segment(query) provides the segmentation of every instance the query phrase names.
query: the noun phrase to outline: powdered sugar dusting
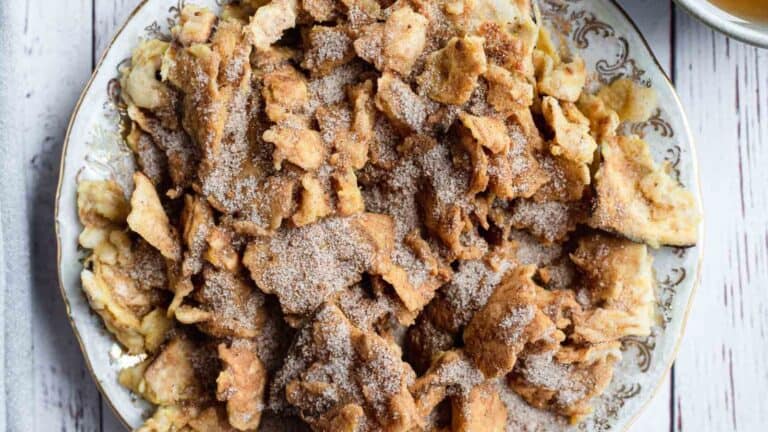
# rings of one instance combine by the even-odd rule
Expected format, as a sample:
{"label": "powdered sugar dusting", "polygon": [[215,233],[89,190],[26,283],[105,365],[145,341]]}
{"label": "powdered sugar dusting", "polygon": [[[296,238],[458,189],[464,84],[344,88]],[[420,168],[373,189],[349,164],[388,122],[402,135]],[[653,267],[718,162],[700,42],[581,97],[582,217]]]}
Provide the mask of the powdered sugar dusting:
{"label": "powdered sugar dusting", "polygon": [[518,432],[546,432],[563,429],[567,426],[567,422],[564,418],[550,412],[535,408],[529,404],[509,387],[506,382],[506,378],[501,378],[494,383],[499,395],[507,410],[507,421],[506,430]]}
{"label": "powdered sugar dusting", "polygon": [[533,318],[535,313],[535,309],[533,305],[526,305],[513,308],[508,314],[503,317],[499,324],[500,329],[504,332],[504,339],[507,344],[512,345],[517,344],[519,341],[523,331]]}
{"label": "powdered sugar dusting", "polygon": [[568,232],[574,230],[578,221],[577,216],[578,210],[574,207],[579,205],[577,204],[565,203],[553,201],[549,202],[539,203],[529,200],[518,200],[513,208],[511,221],[513,225],[519,228],[527,228],[532,233],[548,242],[553,242],[561,240],[566,236]]}
{"label": "powdered sugar dusting", "polygon": [[346,89],[348,85],[357,83],[361,73],[364,69],[360,63],[356,62],[351,62],[338,67],[323,77],[311,80],[308,84],[310,100],[307,112],[313,114],[319,106],[329,106],[343,101],[346,97]]}
{"label": "powdered sugar dusting", "polygon": [[528,384],[538,387],[557,392],[557,402],[565,406],[571,405],[584,397],[588,393],[588,388],[573,377],[573,366],[557,362],[553,357],[554,352],[549,351],[539,354],[529,354],[521,358],[515,370]]}
{"label": "powdered sugar dusting", "polygon": [[299,228],[287,229],[270,238],[259,248],[263,250],[264,264],[255,264],[258,286],[277,294],[285,313],[309,313],[332,294],[353,284],[360,280],[361,273],[370,267],[374,252],[366,241],[357,234],[350,218],[329,218],[320,222]]}
{"label": "powdered sugar dusting", "polygon": [[478,311],[485,305],[506,271],[511,268],[511,263],[507,261],[501,261],[499,270],[495,271],[483,262],[479,260],[462,262],[450,283],[443,288],[443,294],[446,300],[452,306],[454,326],[459,327],[467,324],[474,315]]}
{"label": "powdered sugar dusting", "polygon": [[434,372],[437,379],[435,384],[447,386],[447,393],[452,396],[467,396],[472,389],[479,384],[486,380],[483,375],[467,358],[460,357],[453,361],[447,362],[439,366]]}
{"label": "powdered sugar dusting", "polygon": [[[339,309],[328,304],[319,309],[311,321],[299,332],[282,368],[278,371],[270,388],[270,409],[284,414],[288,407],[285,398],[290,398],[303,417],[311,421],[318,419],[329,411],[352,402],[372,410],[373,418],[362,418],[361,431],[378,430],[391,416],[389,402],[392,397],[401,391],[403,382],[408,379],[405,366],[383,340],[372,334],[363,335],[349,323]],[[300,381],[324,385],[323,393],[304,392],[298,389],[290,390],[289,384]]]}

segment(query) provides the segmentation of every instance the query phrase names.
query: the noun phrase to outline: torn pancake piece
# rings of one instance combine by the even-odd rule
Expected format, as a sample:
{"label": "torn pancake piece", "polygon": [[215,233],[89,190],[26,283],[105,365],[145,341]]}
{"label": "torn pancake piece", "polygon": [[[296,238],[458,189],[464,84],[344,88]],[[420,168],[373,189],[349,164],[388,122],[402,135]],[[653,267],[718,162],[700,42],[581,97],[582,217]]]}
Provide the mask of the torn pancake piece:
{"label": "torn pancake piece", "polygon": [[257,429],[260,423],[264,402],[264,393],[267,377],[266,369],[257,354],[257,350],[253,341],[245,339],[236,339],[229,347],[223,343],[218,346],[218,354],[224,366],[217,379],[217,396],[219,400],[226,401],[226,407],[229,423],[237,430],[245,431]]}
{"label": "torn pancake piece", "polygon": [[362,213],[346,218],[327,218],[307,226],[280,231],[273,236],[255,239],[247,246],[243,259],[244,265],[250,270],[251,276],[261,290],[278,297],[284,313],[292,315],[309,313],[333,294],[350,286],[359,281],[363,272],[379,274],[391,255],[393,244],[393,226],[390,216],[368,213]]}
{"label": "torn pancake piece", "polygon": [[415,378],[410,366],[400,360],[400,350],[375,333],[363,331],[353,325],[336,306],[324,303],[300,331],[287,355],[282,368],[276,375],[270,387],[270,408],[278,412],[298,411],[299,415],[317,431],[408,431],[418,426],[414,400],[407,386]]}
{"label": "torn pancake piece", "polygon": [[536,302],[537,292],[540,288],[531,279],[536,270],[534,266],[521,266],[509,272],[495,290],[485,305],[472,319],[464,332],[465,351],[487,378],[494,378],[504,375],[513,369],[517,361],[517,357],[522,351],[526,344],[538,342],[549,344],[556,344],[565,338],[564,334],[558,330],[553,321],[538,307]]}
{"label": "torn pancake piece", "polygon": [[604,392],[612,378],[614,366],[621,358],[620,342],[604,344],[589,357],[573,362],[566,358],[561,359],[560,351],[554,350],[529,353],[520,358],[513,372],[508,378],[508,383],[512,389],[534,407],[550,410],[570,418],[572,423],[576,423],[592,412],[591,400]]}
{"label": "torn pancake piece", "polygon": [[670,175],[668,166],[660,167],[655,164],[651,156],[647,143],[638,137],[616,136],[601,143],[602,164],[595,175],[595,186],[597,194],[597,205],[590,222],[592,226],[616,233],[637,241],[642,241],[655,248],[665,245],[670,246],[689,246],[695,244],[698,238],[698,229],[701,217],[694,195],[683,187]]}
{"label": "torn pancake piece", "polygon": [[181,246],[177,232],[171,225],[153,184],[142,172],[136,172],[133,177],[135,186],[131,199],[131,211],[127,217],[128,226],[135,232],[143,237],[148,243],[156,248],[167,258],[178,262],[181,258]]}
{"label": "torn pancake piece", "polygon": [[595,234],[579,239],[579,248],[570,257],[584,275],[585,296],[592,305],[576,317],[572,338],[579,342],[599,343],[613,341],[626,336],[648,336],[651,332],[651,327],[655,324],[656,312],[655,281],[653,273],[653,259],[645,245],[602,234]]}

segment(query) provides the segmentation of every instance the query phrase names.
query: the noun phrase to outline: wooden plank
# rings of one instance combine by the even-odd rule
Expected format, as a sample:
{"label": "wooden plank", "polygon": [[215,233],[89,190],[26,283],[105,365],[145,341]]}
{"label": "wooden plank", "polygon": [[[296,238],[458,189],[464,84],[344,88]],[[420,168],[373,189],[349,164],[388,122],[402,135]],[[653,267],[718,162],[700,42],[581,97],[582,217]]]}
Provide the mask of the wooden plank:
{"label": "wooden plank", "polygon": [[[31,298],[26,292],[9,287],[29,286],[28,273],[15,273],[14,268],[29,268],[29,254],[25,247],[28,242],[28,227],[25,220],[26,212],[23,174],[18,167],[24,161],[14,150],[14,142],[22,138],[23,133],[16,121],[12,99],[22,96],[20,90],[7,77],[15,76],[10,62],[2,61],[0,66],[0,98],[0,170],[11,175],[0,183],[0,244],[2,251],[0,258],[0,302],[0,319],[3,326],[0,342],[4,348],[0,401],[0,430],[32,428],[32,420],[26,416],[16,419],[23,411],[24,407],[33,403],[34,395],[32,386],[33,368],[25,359],[30,358],[32,353],[31,324],[29,319],[17,317],[13,311],[15,306],[28,311],[31,307]],[[4,58],[13,59],[24,53],[19,41],[24,27],[24,8],[11,2],[0,2],[0,55]],[[11,393],[10,388],[18,387],[18,392]],[[17,225],[23,229],[14,229]]]}
{"label": "wooden plank", "polygon": [[[26,104],[24,108],[25,134],[24,156],[27,163],[27,201],[32,206],[29,215],[34,240],[31,249],[33,259],[31,268],[34,311],[32,320],[36,376],[35,382],[36,408],[46,415],[35,416],[35,430],[57,430],[90,431],[100,430],[98,394],[84,364],[82,356],[64,317],[64,309],[58,298],[58,282],[56,277],[53,223],[53,208],[61,145],[71,112],[89,75],[89,60],[92,56],[91,42],[92,30],[91,18],[92,2],[88,0],[71,1],[56,4],[43,0],[29,0],[24,46],[29,55],[21,61]],[[55,296],[52,302],[48,295]]]}
{"label": "wooden plank", "polygon": [[53,207],[61,144],[71,111],[90,72],[92,54],[91,45],[92,0],[74,0],[65,2],[29,1],[3,2],[5,11],[2,27],[9,29],[10,53],[2,62],[10,66],[10,73],[2,75],[11,84],[2,98],[10,107],[0,115],[10,128],[1,127],[10,139],[3,146],[3,171],[2,192],[5,276],[3,283],[5,288],[5,402],[4,430],[15,431],[100,431],[98,396],[66,318],[63,304],[59,297],[56,276],[56,257],[53,224]]}
{"label": "wooden plank", "polygon": [[127,18],[134,9],[139,4],[140,0],[99,0],[94,2],[94,64],[99,60],[113,37],[115,32],[121,27]]}
{"label": "wooden plank", "polygon": [[679,91],[690,118],[694,134],[698,140],[707,228],[702,282],[691,315],[688,329],[677,364],[675,396],[676,416],[673,427],[678,431],[764,431],[768,416],[766,397],[768,390],[768,267],[768,195],[765,188],[768,183],[768,124],[764,110],[768,109],[768,52],[726,39],[680,11],[677,15],[676,61],[675,68]]}

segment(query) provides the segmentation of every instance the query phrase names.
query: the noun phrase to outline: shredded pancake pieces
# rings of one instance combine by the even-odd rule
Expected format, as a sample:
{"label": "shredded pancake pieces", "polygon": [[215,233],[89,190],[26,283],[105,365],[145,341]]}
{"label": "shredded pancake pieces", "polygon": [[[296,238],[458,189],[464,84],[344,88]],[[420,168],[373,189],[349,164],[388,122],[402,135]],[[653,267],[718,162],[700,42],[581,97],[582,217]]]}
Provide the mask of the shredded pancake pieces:
{"label": "shredded pancake pieces", "polygon": [[336,431],[532,431],[542,418],[576,422],[591,413],[593,401],[610,383],[623,338],[649,335],[657,319],[651,247],[695,245],[699,218],[695,197],[654,160],[641,137],[620,135],[620,122],[646,120],[657,103],[652,91],[623,79],[603,88],[588,90],[587,64],[576,55],[555,47],[528,0],[510,2],[419,0],[244,0],[223,5],[220,14],[189,4],[183,7],[167,41],[141,41],[119,79],[127,124],[125,138],[137,161],[131,190],[125,191],[113,180],[82,180],[77,187],[79,216],[84,228],[78,242],[88,251],[81,284],[91,306],[124,349],[144,360],[120,372],[120,383],[158,407],[139,430],[147,432],[293,430]]}

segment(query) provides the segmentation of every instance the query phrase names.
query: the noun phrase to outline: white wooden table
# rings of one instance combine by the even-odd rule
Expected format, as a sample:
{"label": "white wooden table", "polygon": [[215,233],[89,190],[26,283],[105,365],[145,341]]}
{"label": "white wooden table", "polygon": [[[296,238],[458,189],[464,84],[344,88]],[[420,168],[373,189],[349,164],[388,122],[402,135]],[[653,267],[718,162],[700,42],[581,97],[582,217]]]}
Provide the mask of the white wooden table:
{"label": "white wooden table", "polygon": [[[765,431],[768,423],[768,52],[747,46],[715,33],[671,5],[669,0],[623,0],[676,84],[698,143],[706,217],[706,239],[703,275],[678,360],[659,394],[633,427],[633,431]],[[61,144],[71,110],[94,65],[115,30],[139,0],[0,0],[0,277],[0,320],[3,326],[0,342],[4,355],[0,368],[0,431],[118,431],[123,430],[93,385],[63,311],[56,280],[53,204]]]}

